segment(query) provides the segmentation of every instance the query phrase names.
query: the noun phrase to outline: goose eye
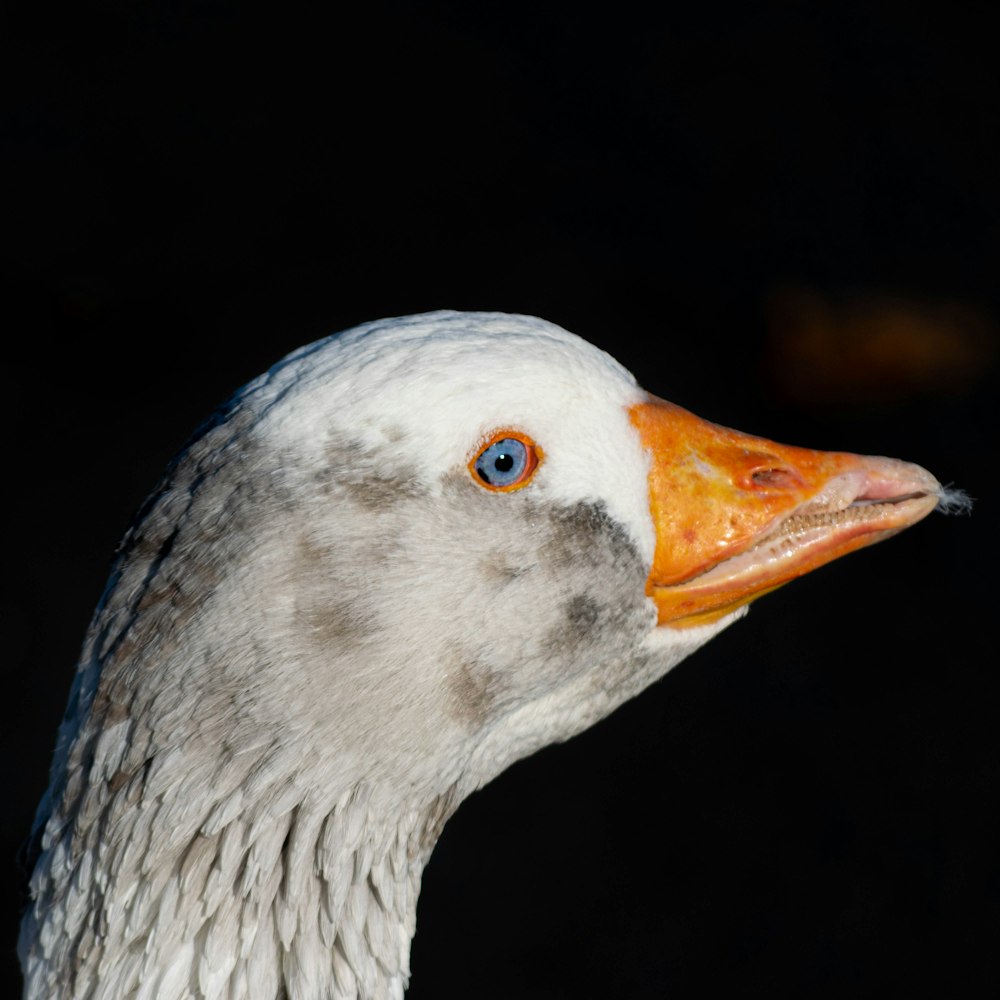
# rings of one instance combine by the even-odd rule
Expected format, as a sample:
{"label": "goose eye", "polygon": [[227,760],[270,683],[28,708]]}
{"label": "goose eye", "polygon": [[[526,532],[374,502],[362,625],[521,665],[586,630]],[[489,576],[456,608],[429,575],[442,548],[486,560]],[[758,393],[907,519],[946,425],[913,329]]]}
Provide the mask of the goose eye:
{"label": "goose eye", "polygon": [[527,484],[538,464],[539,451],[529,438],[519,435],[515,436],[509,432],[503,432],[493,436],[470,463],[470,470],[480,485],[495,491],[509,491]]}

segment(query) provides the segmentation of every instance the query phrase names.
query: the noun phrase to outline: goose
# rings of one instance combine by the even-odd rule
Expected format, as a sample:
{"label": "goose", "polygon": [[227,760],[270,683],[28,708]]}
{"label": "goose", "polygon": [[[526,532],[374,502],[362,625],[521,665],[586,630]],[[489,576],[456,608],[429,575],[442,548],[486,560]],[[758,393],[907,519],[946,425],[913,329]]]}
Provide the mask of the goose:
{"label": "goose", "polygon": [[406,985],[421,875],[443,826],[462,800],[521,757],[580,732],[644,689],[742,615],[753,599],[847,552],[889,536],[958,499],[922,468],[901,461],[789,447],[717,426],[642,390],[633,376],[603,351],[549,322],[519,315],[443,311],[370,323],[300,348],[235,394],[176,457],[128,530],[86,636],[33,835],[34,866],[19,944],[26,1000],[402,998]]}

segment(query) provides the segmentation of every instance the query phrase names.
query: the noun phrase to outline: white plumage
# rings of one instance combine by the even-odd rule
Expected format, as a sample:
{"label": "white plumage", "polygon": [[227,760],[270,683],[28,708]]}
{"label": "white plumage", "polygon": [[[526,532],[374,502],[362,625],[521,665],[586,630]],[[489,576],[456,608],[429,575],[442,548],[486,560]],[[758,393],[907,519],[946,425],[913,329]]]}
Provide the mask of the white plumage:
{"label": "white plumage", "polygon": [[[437,313],[370,324],[301,349],[237,394],[173,464],[131,528],[87,636],[36,832],[39,851],[20,947],[28,997],[264,1000],[403,996],[421,872],[444,823],[463,798],[522,756],[579,732],[633,696],[732,621],[751,597],[848,550],[904,527],[934,507],[942,491],[930,475],[902,463],[806,453],[722,431],[647,397],[629,373],[601,351],[542,320],[498,314]],[[538,467],[508,490],[477,476],[477,458],[491,442],[514,440],[536,455]],[[722,520],[706,516],[727,503]]]}

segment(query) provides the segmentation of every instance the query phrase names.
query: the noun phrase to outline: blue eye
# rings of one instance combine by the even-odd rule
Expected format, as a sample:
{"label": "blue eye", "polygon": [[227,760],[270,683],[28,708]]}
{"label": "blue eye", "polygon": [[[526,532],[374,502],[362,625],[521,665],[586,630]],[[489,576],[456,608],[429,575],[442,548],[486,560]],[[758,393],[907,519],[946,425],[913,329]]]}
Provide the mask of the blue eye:
{"label": "blue eye", "polygon": [[502,436],[498,435],[484,447],[470,464],[470,468],[483,486],[493,490],[510,490],[526,483],[538,464],[538,455],[535,447],[529,440],[511,436]]}
{"label": "blue eye", "polygon": [[478,475],[486,484],[496,487],[508,486],[516,483],[523,473],[527,460],[527,450],[522,442],[512,438],[505,438],[488,446],[476,459],[475,468]]}

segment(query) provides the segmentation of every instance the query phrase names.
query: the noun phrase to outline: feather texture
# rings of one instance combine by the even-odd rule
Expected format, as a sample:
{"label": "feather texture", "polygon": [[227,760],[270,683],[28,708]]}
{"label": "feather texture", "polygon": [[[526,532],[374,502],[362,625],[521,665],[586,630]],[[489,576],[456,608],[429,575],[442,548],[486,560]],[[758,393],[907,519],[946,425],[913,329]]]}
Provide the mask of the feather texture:
{"label": "feather texture", "polygon": [[[683,631],[661,627],[646,585],[656,541],[648,490],[650,459],[628,414],[646,396],[627,372],[602,352],[543,320],[497,314],[436,313],[366,325],[295,352],[235,395],[189,442],[129,528],[85,641],[35,831],[37,857],[20,944],[27,1000],[62,997],[78,1000],[298,1000],[401,997],[406,986],[421,874],[441,829],[461,800],[523,755],[581,731],[642,690],[743,612]],[[514,427],[540,444],[545,456],[529,488],[495,494],[473,480],[467,465],[489,433]]]}

